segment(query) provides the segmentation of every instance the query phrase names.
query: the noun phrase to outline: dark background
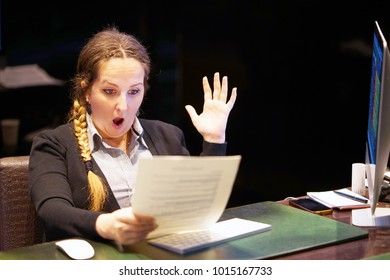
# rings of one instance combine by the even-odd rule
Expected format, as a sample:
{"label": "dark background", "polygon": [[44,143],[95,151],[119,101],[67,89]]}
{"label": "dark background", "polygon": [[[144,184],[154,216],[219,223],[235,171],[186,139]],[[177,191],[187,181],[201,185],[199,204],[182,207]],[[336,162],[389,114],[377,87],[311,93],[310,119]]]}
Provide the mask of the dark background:
{"label": "dark background", "polygon": [[[203,100],[201,80],[206,74],[210,80],[216,71],[229,77],[229,87],[238,86],[238,99],[229,119],[227,137],[229,154],[241,154],[243,158],[229,205],[233,206],[267,200],[278,200],[286,197],[303,195],[307,192],[350,186],[352,162],[364,162],[371,62],[371,50],[374,21],[378,20],[386,36],[390,38],[390,1],[363,0],[347,1],[311,0],[279,1],[273,0],[167,1],[80,1],[33,1],[1,0],[1,33],[2,43],[1,58],[4,66],[10,66],[37,63],[53,77],[66,80],[73,76],[78,53],[87,38],[107,25],[115,25],[121,30],[134,34],[149,48],[152,60],[151,87],[143,106],[144,117],[158,119],[178,125],[185,131],[188,148],[196,156],[201,150],[201,138],[195,130],[184,108],[185,104],[192,104],[200,113]],[[70,103],[67,86],[59,87],[36,87],[1,91],[0,118],[17,117],[21,119],[19,154],[28,154],[30,144],[22,138],[28,133],[45,126],[54,126],[64,121]]]}

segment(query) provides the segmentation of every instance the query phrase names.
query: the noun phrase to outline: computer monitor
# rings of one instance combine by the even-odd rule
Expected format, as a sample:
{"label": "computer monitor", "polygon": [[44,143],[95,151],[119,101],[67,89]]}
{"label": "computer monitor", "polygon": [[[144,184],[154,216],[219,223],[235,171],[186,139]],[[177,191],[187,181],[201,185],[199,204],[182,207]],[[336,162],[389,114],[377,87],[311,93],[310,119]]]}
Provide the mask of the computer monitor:
{"label": "computer monitor", "polygon": [[366,166],[367,184],[370,203],[370,208],[366,209],[352,210],[352,223],[356,225],[363,226],[390,227],[390,208],[377,207],[381,190],[384,183],[384,176],[386,171],[390,150],[390,57],[389,48],[377,21],[375,21],[372,51],[371,84],[370,88],[369,107],[366,142]]}

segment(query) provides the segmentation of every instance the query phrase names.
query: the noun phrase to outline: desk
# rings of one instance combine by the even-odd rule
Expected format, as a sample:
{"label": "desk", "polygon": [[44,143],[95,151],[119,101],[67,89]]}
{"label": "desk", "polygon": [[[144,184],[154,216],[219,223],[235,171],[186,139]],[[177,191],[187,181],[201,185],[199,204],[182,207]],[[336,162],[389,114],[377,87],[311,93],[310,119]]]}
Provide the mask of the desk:
{"label": "desk", "polygon": [[[221,220],[237,217],[246,218],[270,223],[273,228],[269,231],[226,243],[188,255],[180,255],[149,245],[145,242],[130,246],[126,246],[124,253],[117,251],[114,245],[100,243],[91,241],[96,252],[95,259],[168,259],[172,260],[219,259],[293,259],[301,260],[310,259],[324,259],[328,260],[337,259],[359,259],[373,257],[380,255],[390,258],[390,229],[372,229],[364,230],[350,225],[351,211],[339,211],[335,210],[332,214],[325,217],[309,213],[289,206],[287,200],[279,202],[263,202],[227,209],[222,216]],[[68,258],[56,249],[54,241],[42,244],[0,252],[0,259],[66,259]],[[381,255],[389,252],[389,256]],[[311,242],[315,242],[314,249]]]}

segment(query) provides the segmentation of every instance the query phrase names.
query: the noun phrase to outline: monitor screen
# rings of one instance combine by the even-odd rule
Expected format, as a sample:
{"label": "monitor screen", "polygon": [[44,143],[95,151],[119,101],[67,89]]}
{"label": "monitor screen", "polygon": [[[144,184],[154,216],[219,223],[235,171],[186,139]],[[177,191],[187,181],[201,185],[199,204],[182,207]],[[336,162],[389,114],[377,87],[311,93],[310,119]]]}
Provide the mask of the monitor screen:
{"label": "monitor screen", "polygon": [[379,43],[378,35],[375,31],[374,36],[372,58],[371,81],[370,91],[369,108],[368,122],[367,135],[367,144],[368,152],[369,160],[368,158],[369,163],[374,164],[376,163],[377,142],[378,134],[379,110],[381,92],[382,66],[383,62],[383,51],[382,44]]}

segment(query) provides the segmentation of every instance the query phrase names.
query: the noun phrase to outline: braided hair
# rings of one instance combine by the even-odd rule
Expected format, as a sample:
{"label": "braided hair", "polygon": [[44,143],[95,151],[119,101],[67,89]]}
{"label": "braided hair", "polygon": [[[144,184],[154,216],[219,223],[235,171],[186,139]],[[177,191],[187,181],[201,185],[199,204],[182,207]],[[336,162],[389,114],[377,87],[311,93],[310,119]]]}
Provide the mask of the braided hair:
{"label": "braided hair", "polygon": [[148,82],[150,71],[150,60],[149,55],[146,49],[134,36],[121,32],[115,27],[108,27],[92,36],[81,51],[77,63],[77,71],[75,76],[72,80],[72,88],[71,95],[73,102],[73,106],[69,112],[69,122],[73,122],[74,134],[77,140],[81,158],[84,163],[88,179],[89,201],[89,209],[95,211],[102,211],[107,197],[107,187],[102,179],[94,173],[92,162],[92,156],[88,139],[86,115],[88,113],[89,107],[86,97],[94,82],[98,76],[101,65],[112,58],[135,58],[142,64],[145,72],[144,78],[145,92],[148,88]]}

